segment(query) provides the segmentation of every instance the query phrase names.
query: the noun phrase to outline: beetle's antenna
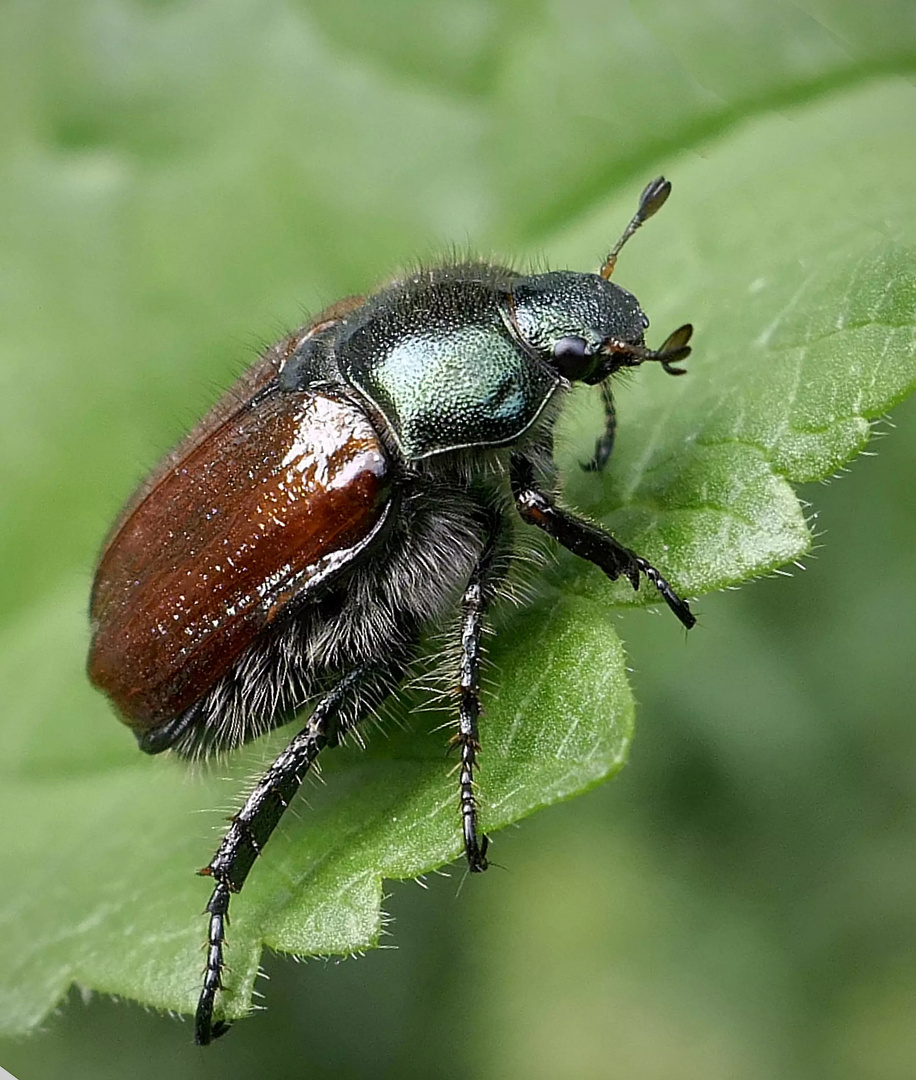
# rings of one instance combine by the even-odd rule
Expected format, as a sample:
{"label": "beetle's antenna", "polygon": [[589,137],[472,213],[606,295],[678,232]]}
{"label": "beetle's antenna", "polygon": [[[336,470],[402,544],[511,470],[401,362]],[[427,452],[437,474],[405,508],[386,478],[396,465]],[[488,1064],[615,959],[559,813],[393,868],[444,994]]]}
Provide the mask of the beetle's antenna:
{"label": "beetle's antenna", "polygon": [[671,183],[661,176],[656,178],[647,185],[641,194],[637,211],[619,239],[604,261],[599,271],[601,277],[606,280],[610,279],[615,267],[618,254],[624,245],[645,221],[657,212],[666,201],[671,191]]}
{"label": "beetle's antenna", "polygon": [[622,366],[637,366],[646,361],[659,361],[667,373],[673,375],[686,374],[685,369],[673,367],[673,364],[685,359],[692,351],[688,344],[693,332],[692,324],[684,324],[672,333],[658,350],[653,350],[641,345],[611,340],[606,342],[602,350],[613,356],[633,357],[633,362],[622,361]]}

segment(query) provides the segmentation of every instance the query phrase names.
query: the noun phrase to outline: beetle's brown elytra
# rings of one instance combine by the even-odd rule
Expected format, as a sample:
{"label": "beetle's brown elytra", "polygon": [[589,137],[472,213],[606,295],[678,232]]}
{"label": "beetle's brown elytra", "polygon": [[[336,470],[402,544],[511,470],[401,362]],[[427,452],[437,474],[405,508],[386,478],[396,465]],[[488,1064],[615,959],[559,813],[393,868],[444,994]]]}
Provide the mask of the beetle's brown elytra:
{"label": "beetle's brown elytra", "polygon": [[488,839],[478,831],[476,789],[482,624],[504,581],[523,523],[537,527],[612,578],[626,577],[636,589],[645,576],[687,629],[696,621],[689,607],[657,569],[599,527],[557,504],[551,433],[565,392],[576,381],[600,387],[607,421],[586,470],[600,471],[611,454],[617,421],[609,378],[621,369],[656,360],[672,375],[690,352],[691,326],[680,326],[657,351],[644,344],[648,321],[635,297],[609,280],[622,245],[667,199],[671,184],[659,177],[643,191],[638,211],[598,273],[555,272],[528,276],[488,263],[447,264],[400,279],[369,296],[345,298],[269,349],[137,490],[114,525],[99,562],[92,594],[89,673],[149,754],[171,749],[188,756],[239,745],[313,707],[307,721],[254,788],[204,873],[213,878],[205,975],[196,1015],[195,1042],[205,1045],[229,1028],[217,1014],[230,895],[238,892],[317,755],[397,688],[418,652],[422,635],[460,613],[457,727],[460,818],[469,870],[486,870]]}
{"label": "beetle's brown elytra", "polygon": [[167,471],[117,531],[102,556],[91,609],[95,632],[90,671],[93,682],[107,693],[134,730],[142,734],[187,710],[226,672],[290,601],[339,569],[366,545],[385,517],[389,484],[388,453],[363,411],[332,392],[306,391],[280,397],[271,394],[234,415],[187,453],[178,466]]}

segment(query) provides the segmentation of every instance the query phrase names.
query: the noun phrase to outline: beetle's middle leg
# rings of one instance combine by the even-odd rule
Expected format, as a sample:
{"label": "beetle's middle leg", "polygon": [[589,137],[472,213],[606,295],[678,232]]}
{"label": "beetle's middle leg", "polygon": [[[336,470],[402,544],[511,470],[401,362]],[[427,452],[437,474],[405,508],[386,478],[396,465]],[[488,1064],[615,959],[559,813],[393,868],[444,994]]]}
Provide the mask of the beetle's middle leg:
{"label": "beetle's middle leg", "polygon": [[489,517],[487,543],[464,592],[462,604],[459,676],[459,715],[458,730],[453,740],[460,752],[459,775],[460,806],[466,859],[471,872],[483,872],[488,866],[486,855],[489,843],[488,836],[479,832],[477,799],[474,777],[480,745],[477,722],[480,714],[480,674],[484,617],[503,577],[498,557],[502,520],[494,511]]}

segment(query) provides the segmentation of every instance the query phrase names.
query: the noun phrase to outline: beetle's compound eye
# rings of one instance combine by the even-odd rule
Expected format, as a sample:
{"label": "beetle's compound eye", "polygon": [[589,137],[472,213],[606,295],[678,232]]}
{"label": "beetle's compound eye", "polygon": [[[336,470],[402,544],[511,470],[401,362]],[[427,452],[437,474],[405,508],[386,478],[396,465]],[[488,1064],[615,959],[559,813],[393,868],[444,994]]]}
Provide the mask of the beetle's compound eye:
{"label": "beetle's compound eye", "polygon": [[572,335],[560,338],[555,344],[553,350],[554,365],[562,376],[571,381],[579,380],[589,373],[593,365],[594,359],[588,352],[587,342],[581,337]]}

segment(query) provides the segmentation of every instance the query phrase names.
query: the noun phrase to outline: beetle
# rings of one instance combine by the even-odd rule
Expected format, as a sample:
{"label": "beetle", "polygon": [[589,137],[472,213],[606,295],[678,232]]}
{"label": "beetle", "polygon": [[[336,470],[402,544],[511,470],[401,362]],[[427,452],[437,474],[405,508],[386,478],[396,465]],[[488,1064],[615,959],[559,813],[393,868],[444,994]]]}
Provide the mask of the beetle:
{"label": "beetle", "polygon": [[110,531],[92,589],[89,675],[150,755],[170,749],[190,758],[238,746],[285,722],[311,703],[312,712],[236,813],[213,859],[200,873],[212,878],[206,967],[195,1020],[195,1041],[204,1046],[230,1027],[213,1013],[221,985],[230,896],[239,890],[321,749],[340,739],[397,688],[420,650],[422,634],[458,614],[457,719],[458,799],[466,860],[471,873],[487,869],[488,838],[479,831],[475,781],[479,744],[481,640],[484,617],[505,582],[522,523],[536,527],[613,579],[624,576],[637,590],[644,575],[687,629],[696,622],[690,609],[656,568],[598,526],[562,507],[556,495],[551,433],[565,394],[576,381],[601,387],[606,423],[586,470],[601,471],[610,456],[617,422],[609,379],[622,369],[657,360],[669,374],[682,375],[693,327],[682,325],[655,351],[644,344],[648,321],[634,295],[609,281],[622,245],[668,199],[670,184],[661,176],[645,187],[635,215],[597,273],[559,271],[527,276],[483,261],[440,266],[396,280],[366,298],[347,298],[269,348],[137,490]]}

